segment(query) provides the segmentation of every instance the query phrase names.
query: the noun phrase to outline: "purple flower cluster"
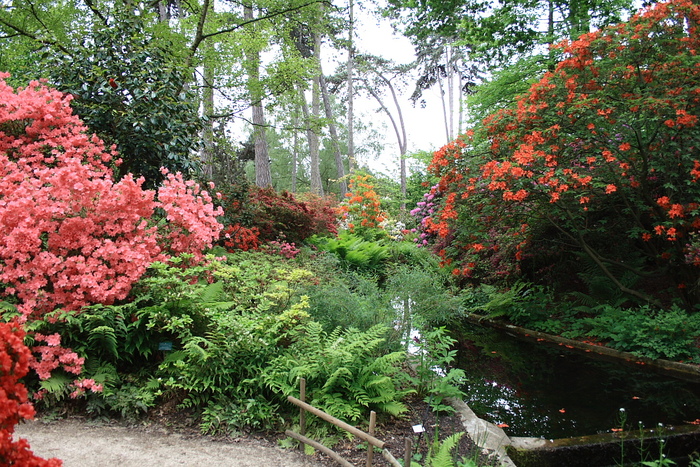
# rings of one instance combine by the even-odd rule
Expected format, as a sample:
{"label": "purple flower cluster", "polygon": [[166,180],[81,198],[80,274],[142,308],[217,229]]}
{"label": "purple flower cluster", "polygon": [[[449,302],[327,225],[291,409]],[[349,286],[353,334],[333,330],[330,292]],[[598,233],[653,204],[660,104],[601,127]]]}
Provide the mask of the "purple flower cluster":
{"label": "purple flower cluster", "polygon": [[418,220],[420,235],[413,240],[420,246],[427,246],[429,242],[435,235],[426,231],[427,224],[427,220],[433,216],[439,207],[438,202],[442,195],[437,185],[434,185],[428,192],[423,195],[423,201],[418,202],[416,205],[417,207],[410,211],[410,215]]}

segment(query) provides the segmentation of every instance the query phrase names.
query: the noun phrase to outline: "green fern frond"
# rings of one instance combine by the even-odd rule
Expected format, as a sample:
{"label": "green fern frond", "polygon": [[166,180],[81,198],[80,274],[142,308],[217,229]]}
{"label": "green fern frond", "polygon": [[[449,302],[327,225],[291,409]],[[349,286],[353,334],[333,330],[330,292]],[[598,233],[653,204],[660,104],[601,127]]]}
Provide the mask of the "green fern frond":
{"label": "green fern frond", "polygon": [[187,357],[188,353],[182,350],[178,350],[178,351],[169,352],[165,357],[163,361],[163,364],[167,364],[174,363],[176,362],[185,360]]}
{"label": "green fern frond", "polygon": [[183,349],[187,352],[189,357],[195,359],[206,361],[210,357],[210,353],[203,347],[209,347],[209,341],[202,337],[192,337],[188,342],[184,344]]}
{"label": "green fern frond", "polygon": [[224,286],[223,282],[214,282],[209,284],[201,291],[200,296],[201,302],[206,303],[214,302],[218,300],[224,292]]}
{"label": "green fern frond", "polygon": [[323,389],[331,388],[336,385],[345,383],[348,378],[352,378],[353,375],[349,369],[345,367],[340,367],[335,370],[328,378],[327,382],[323,385]]}
{"label": "green fern frond", "polygon": [[358,388],[353,391],[355,400],[357,403],[365,407],[368,407],[372,401],[372,400],[367,393],[363,390],[359,388]]}
{"label": "green fern frond", "polygon": [[428,460],[428,465],[431,467],[455,467],[451,452],[458,444],[460,440],[463,436],[465,432],[460,432],[454,434],[442,441],[440,445],[437,453]]}
{"label": "green fern frond", "polygon": [[119,357],[117,336],[114,328],[106,325],[100,325],[89,331],[88,338],[88,342],[93,346],[98,345],[110,355],[116,358]]}
{"label": "green fern frond", "polygon": [[40,388],[46,390],[50,394],[55,395],[59,400],[66,393],[68,389],[68,385],[74,380],[66,374],[59,373],[54,375],[49,378],[40,382]]}
{"label": "green fern frond", "polygon": [[378,408],[382,411],[387,413],[395,417],[397,417],[407,412],[408,408],[404,403],[397,401],[391,401],[387,402],[384,402],[376,404]]}

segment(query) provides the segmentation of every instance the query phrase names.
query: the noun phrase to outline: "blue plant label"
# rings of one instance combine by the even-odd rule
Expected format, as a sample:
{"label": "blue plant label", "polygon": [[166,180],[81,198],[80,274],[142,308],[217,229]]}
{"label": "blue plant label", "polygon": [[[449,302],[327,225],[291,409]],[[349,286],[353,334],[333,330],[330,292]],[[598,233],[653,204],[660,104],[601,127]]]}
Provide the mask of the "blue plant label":
{"label": "blue plant label", "polygon": [[172,342],[167,341],[165,342],[160,342],[158,348],[159,351],[171,351],[172,349]]}

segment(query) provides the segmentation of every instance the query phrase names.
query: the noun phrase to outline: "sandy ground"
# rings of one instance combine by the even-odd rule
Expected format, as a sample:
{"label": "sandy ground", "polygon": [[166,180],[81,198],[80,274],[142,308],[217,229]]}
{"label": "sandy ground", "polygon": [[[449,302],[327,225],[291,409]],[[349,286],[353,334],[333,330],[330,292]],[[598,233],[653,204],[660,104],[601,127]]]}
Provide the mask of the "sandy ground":
{"label": "sandy ground", "polygon": [[37,421],[23,423],[16,427],[15,438],[20,437],[28,440],[34,453],[45,458],[56,457],[64,461],[64,467],[143,467],[147,465],[156,465],[160,467],[188,466],[283,467],[318,467],[322,465],[298,452],[265,445],[255,440],[241,439],[229,442],[216,441],[203,437],[192,437],[168,432],[161,428],[129,427],[109,425],[92,425],[85,422],[73,420],[61,420],[48,423]]}

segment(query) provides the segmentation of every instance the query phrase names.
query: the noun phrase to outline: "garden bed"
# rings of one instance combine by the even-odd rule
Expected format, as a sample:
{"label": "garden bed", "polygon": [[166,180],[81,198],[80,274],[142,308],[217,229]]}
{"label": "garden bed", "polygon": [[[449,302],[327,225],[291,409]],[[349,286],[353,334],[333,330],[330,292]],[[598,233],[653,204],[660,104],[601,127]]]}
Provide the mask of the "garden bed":
{"label": "garden bed", "polygon": [[[406,401],[409,411],[400,418],[389,417],[378,420],[375,436],[386,443],[385,447],[397,458],[404,458],[405,441],[408,436],[413,442],[413,460],[423,465],[436,433],[441,441],[459,432],[465,432],[465,428],[459,415],[445,413],[436,415],[424,401],[418,398],[411,398]],[[171,430],[191,436],[200,436],[198,423],[191,413],[166,407],[161,407],[150,412],[148,419],[150,423],[170,427]],[[332,446],[333,450],[354,465],[364,465],[367,456],[366,443],[360,440],[341,438]],[[479,466],[498,465],[496,461],[483,454],[466,432],[453,452],[459,458],[478,459]],[[248,438],[263,440],[272,445],[290,445],[292,441],[281,431],[277,432],[252,432],[242,435]],[[332,459],[318,452],[311,456],[323,465],[330,467],[337,465]],[[374,457],[373,466],[386,466],[390,465],[378,452]],[[219,440],[232,441],[241,435],[213,437]],[[412,428],[416,425],[423,425],[426,431],[417,435]]]}

